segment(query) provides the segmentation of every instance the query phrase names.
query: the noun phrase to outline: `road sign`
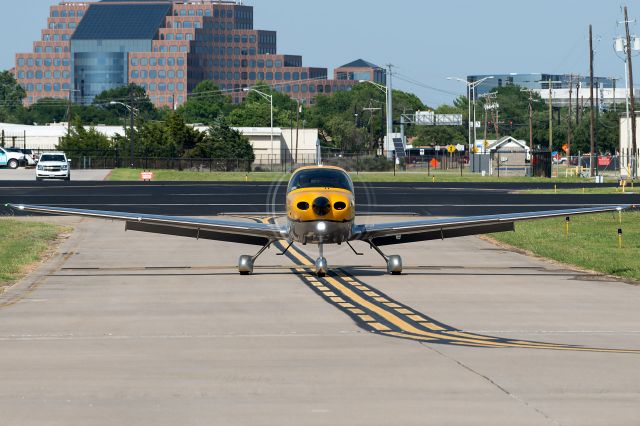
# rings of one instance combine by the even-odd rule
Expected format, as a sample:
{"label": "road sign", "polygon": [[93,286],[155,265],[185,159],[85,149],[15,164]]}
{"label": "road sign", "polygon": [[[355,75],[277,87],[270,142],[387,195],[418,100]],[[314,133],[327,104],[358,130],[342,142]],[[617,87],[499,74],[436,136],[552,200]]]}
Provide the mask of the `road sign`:
{"label": "road sign", "polygon": [[152,181],[154,176],[152,172],[140,172],[141,180],[146,181]]}
{"label": "road sign", "polygon": [[562,150],[566,153],[568,153],[569,148],[567,144],[564,144],[562,148]]}
{"label": "road sign", "polygon": [[472,150],[473,153],[476,154],[479,152],[479,148],[477,147],[473,147]]}
{"label": "road sign", "polygon": [[435,151],[439,151],[441,150],[441,146],[437,145],[435,147]]}
{"label": "road sign", "polygon": [[425,155],[425,151],[424,149],[420,149],[420,156],[424,156]]}
{"label": "road sign", "polygon": [[452,154],[457,151],[456,147],[454,145],[450,145],[447,147],[447,151]]}
{"label": "road sign", "polygon": [[437,168],[439,165],[439,161],[435,158],[433,158],[430,162],[430,166],[433,168]]}
{"label": "road sign", "polygon": [[455,147],[457,151],[464,152],[465,150],[465,146],[461,144],[457,144],[459,145],[455,145],[457,146]]}
{"label": "road sign", "polygon": [[483,144],[485,149],[487,149],[489,146],[489,142],[488,140],[484,140],[484,143]]}

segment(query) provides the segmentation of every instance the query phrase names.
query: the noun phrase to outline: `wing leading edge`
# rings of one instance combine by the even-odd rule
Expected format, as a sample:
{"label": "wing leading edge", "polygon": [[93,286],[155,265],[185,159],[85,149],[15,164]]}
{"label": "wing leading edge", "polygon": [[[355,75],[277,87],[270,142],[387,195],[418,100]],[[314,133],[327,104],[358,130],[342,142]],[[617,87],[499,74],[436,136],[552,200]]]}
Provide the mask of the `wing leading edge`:
{"label": "wing leading edge", "polygon": [[357,226],[351,240],[369,241],[378,246],[390,245],[474,235],[511,231],[515,230],[515,222],[560,217],[567,217],[586,214],[621,211],[636,208],[632,205],[618,205],[587,208],[546,211],[454,218],[401,222],[381,224],[361,225]]}
{"label": "wing leading edge", "polygon": [[227,221],[204,219],[130,213],[42,206],[34,205],[12,205],[7,205],[15,210],[28,212],[79,216],[124,221],[126,230],[161,234],[238,243],[244,244],[264,246],[270,241],[287,238],[287,230],[280,226],[268,224],[233,221]]}

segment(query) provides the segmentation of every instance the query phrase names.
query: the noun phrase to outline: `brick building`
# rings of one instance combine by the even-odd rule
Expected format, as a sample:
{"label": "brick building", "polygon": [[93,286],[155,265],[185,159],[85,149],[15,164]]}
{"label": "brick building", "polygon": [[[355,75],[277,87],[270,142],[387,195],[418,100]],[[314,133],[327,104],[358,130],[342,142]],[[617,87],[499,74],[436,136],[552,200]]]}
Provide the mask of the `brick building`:
{"label": "brick building", "polygon": [[17,79],[27,92],[26,104],[31,104],[45,97],[72,99],[77,103],[87,103],[104,90],[134,83],[144,87],[155,105],[173,107],[185,102],[189,93],[203,80],[212,80],[236,102],[241,102],[246,93],[243,89],[262,82],[306,104],[313,104],[316,96],[349,89],[360,80],[370,80],[385,84],[384,69],[360,59],[335,70],[333,79],[328,79],[328,68],[304,67],[301,56],[278,54],[276,31],[253,30],[253,8],[240,2],[203,0],[189,2],[165,0],[104,0],[94,3],[62,2],[51,7],[46,29],[42,31],[41,40],[34,42],[33,53],[17,53],[15,72]]}

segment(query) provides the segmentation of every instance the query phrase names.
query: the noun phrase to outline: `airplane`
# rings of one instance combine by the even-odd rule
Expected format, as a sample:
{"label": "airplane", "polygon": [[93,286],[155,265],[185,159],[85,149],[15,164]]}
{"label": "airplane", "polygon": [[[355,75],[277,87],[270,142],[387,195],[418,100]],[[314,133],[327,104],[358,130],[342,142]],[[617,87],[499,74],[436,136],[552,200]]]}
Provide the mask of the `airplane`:
{"label": "airplane", "polygon": [[430,219],[391,223],[356,224],[356,205],[353,181],[346,171],[337,167],[318,165],[300,168],[293,173],[288,184],[286,199],[286,224],[254,223],[235,221],[189,218],[143,214],[28,205],[6,205],[18,211],[51,214],[80,216],[125,221],[125,230],[222,241],[262,247],[255,255],[244,255],[239,258],[238,270],[241,275],[253,274],[255,261],[275,242],[283,240],[289,243],[283,254],[295,243],[318,245],[320,255],[315,262],[315,274],[323,278],[330,270],[324,254],[324,246],[330,244],[346,244],[357,254],[351,243],[355,241],[364,241],[385,260],[388,274],[400,275],[403,269],[402,258],[397,255],[386,255],[380,247],[401,244],[500,232],[515,231],[515,222],[550,218],[619,211],[636,208],[632,205],[622,205],[454,218]]}

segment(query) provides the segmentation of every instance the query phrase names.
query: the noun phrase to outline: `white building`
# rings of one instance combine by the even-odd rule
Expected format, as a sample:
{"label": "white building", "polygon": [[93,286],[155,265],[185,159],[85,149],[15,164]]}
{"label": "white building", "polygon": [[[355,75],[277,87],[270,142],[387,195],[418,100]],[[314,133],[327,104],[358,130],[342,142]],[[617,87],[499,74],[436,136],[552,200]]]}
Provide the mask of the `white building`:
{"label": "white building", "polygon": [[[256,158],[256,164],[280,164],[284,162],[290,162],[296,159],[296,150],[298,163],[316,163],[316,147],[319,137],[318,129],[298,129],[274,128],[272,137],[272,128],[266,128],[235,128],[248,138],[253,147]],[[42,150],[53,150],[59,143],[61,138],[67,134],[67,123],[61,123],[39,126],[0,123],[0,144],[3,140],[6,147],[14,146]],[[94,126],[95,130],[109,138],[125,134],[122,126],[109,126],[100,125]],[[197,125],[193,127],[200,131],[206,131],[209,127]]]}

